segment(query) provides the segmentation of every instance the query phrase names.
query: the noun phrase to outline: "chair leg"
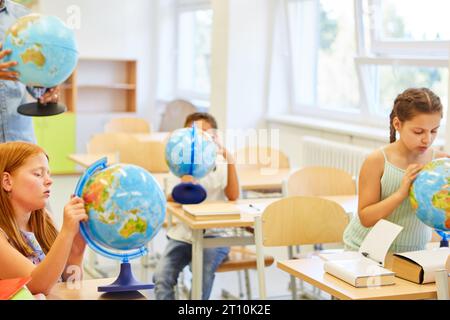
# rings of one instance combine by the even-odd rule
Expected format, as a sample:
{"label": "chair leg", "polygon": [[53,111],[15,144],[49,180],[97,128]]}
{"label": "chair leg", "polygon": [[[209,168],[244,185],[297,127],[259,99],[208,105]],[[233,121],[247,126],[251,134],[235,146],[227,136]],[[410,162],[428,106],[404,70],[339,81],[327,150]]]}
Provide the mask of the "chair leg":
{"label": "chair leg", "polygon": [[248,300],[252,300],[251,284],[250,281],[250,273],[248,269],[245,269],[244,272],[246,286],[247,298]]}
{"label": "chair leg", "polygon": [[[297,300],[297,292],[296,279],[294,276],[290,276],[290,288],[292,296],[292,300]],[[293,259],[293,246],[288,246],[288,257],[289,259]]]}

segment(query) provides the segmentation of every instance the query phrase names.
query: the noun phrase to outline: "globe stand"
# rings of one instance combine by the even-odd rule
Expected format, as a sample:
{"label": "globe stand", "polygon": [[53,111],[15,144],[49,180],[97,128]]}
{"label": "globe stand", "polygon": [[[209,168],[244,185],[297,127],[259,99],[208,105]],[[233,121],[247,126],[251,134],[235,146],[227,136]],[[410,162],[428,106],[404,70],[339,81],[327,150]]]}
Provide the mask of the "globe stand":
{"label": "globe stand", "polygon": [[[38,102],[29,103],[21,105],[18,109],[18,113],[26,116],[41,117],[52,116],[57,115],[63,113],[67,110],[66,106],[56,103],[51,103],[43,104],[38,100]],[[35,98],[38,99],[44,95],[48,88],[40,87],[29,87],[28,90],[31,95]]]}
{"label": "globe stand", "polygon": [[155,284],[145,284],[140,282],[135,279],[132,272],[130,263],[126,259],[121,263],[120,272],[118,277],[112,284],[105,286],[98,286],[98,292],[119,292],[134,291],[146,289],[153,289]]}
{"label": "globe stand", "polygon": [[180,183],[173,189],[172,193],[172,197],[177,203],[184,204],[197,204],[202,202],[207,198],[207,193],[205,189],[201,185],[190,183]]}
{"label": "globe stand", "polygon": [[448,237],[447,233],[444,232],[439,230],[435,230],[436,234],[437,232],[441,237],[442,238],[440,242],[440,247],[449,247],[448,238]]}
{"label": "globe stand", "polygon": [[43,104],[39,102],[29,103],[22,105],[17,109],[18,113],[26,116],[41,117],[52,116],[57,115],[63,113],[67,110],[66,106],[54,103]]}

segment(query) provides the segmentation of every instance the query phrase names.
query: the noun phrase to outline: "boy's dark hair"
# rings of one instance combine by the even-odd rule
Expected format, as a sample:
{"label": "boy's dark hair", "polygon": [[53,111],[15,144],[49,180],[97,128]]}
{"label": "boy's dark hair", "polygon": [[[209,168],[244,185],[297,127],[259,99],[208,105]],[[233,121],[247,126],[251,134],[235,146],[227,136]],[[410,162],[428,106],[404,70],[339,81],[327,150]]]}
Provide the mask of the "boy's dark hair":
{"label": "boy's dark hair", "polygon": [[196,121],[202,120],[207,122],[213,129],[218,129],[217,123],[214,117],[208,113],[204,112],[198,112],[188,115],[185,121],[184,127],[186,127]]}
{"label": "boy's dark hair", "polygon": [[397,117],[402,122],[410,120],[418,114],[423,113],[431,114],[434,113],[440,113],[441,117],[443,116],[443,108],[439,97],[428,88],[410,88],[399,94],[395,100],[393,108],[390,117],[390,142],[392,143],[396,141],[396,131],[393,125],[394,118]]}

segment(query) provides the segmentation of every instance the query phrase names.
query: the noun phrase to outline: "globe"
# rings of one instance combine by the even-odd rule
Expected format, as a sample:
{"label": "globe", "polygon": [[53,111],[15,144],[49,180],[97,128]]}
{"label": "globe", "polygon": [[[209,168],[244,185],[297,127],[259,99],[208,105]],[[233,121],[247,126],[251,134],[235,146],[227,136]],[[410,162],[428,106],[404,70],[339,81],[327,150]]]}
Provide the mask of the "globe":
{"label": "globe", "polygon": [[146,244],[159,232],[165,219],[166,205],[165,197],[156,179],[146,170],[138,166],[127,164],[118,164],[107,166],[105,158],[98,161],[90,167],[80,179],[74,194],[84,199],[88,220],[80,224],[80,231],[90,248],[108,258],[122,260],[121,271],[118,279],[113,284],[103,287],[99,287],[99,291],[125,291],[154,288],[152,284],[146,285],[138,283],[132,275],[129,260],[147,254]]}
{"label": "globe", "polygon": [[217,154],[217,147],[211,136],[207,133],[199,129],[195,125],[191,128],[184,128],[174,131],[170,136],[166,144],[165,153],[166,162],[171,172],[175,175],[179,177],[186,175],[190,175],[197,179],[200,179],[207,175],[215,166]]}
{"label": "globe", "polygon": [[450,231],[450,159],[443,158],[433,160],[429,163],[420,171],[412,185],[410,192],[410,200],[413,208],[415,209],[417,217],[425,224],[439,231]]}
{"label": "globe", "polygon": [[155,236],[162,226],[165,215],[165,198],[155,178],[147,171],[135,165],[116,164],[97,172],[88,179],[82,191],[82,197],[85,202],[86,211],[89,217],[88,221],[83,223],[92,240],[108,249],[119,250],[129,250],[141,248]]}
{"label": "globe", "polygon": [[5,39],[3,47],[4,50],[10,49],[12,53],[4,58],[4,62],[15,61],[19,63],[10,70],[20,72],[19,81],[28,86],[51,88],[63,83],[72,73],[77,65],[78,55],[74,32],[70,29],[58,18],[54,16],[46,16],[38,14],[31,14],[20,18],[6,31]]}

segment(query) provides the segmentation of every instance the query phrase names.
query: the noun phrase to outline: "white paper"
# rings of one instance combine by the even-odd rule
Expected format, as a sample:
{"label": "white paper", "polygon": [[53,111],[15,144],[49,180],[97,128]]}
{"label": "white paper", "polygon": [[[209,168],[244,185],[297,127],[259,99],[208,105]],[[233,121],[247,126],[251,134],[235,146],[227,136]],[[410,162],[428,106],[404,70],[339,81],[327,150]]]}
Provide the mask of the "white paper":
{"label": "white paper", "polygon": [[371,259],[377,262],[382,266],[384,266],[385,257],[391,245],[400,232],[402,231],[403,227],[383,219],[375,224],[362,243],[358,251],[362,254]]}
{"label": "white paper", "polygon": [[269,204],[239,204],[238,207],[239,208],[241,213],[259,215],[257,214],[262,214],[268,205]]}

